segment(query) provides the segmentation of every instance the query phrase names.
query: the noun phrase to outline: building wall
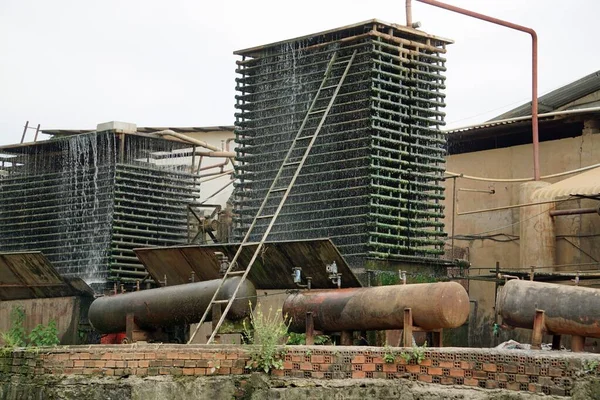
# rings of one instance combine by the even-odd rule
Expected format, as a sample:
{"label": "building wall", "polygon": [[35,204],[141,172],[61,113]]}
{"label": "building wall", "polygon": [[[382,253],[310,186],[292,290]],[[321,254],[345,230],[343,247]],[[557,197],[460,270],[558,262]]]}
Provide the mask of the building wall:
{"label": "building wall", "polygon": [[[446,184],[446,216],[445,220],[447,232],[451,237],[453,223],[455,237],[476,235],[487,238],[467,240],[455,239],[454,245],[463,249],[460,253],[470,260],[472,266],[469,272],[471,276],[489,274],[498,261],[501,269],[514,269],[519,267],[519,208],[466,215],[456,215],[463,212],[519,204],[519,183],[483,182],[456,178],[456,203],[453,208],[453,179],[447,179]],[[488,178],[520,178],[533,176],[532,144],[447,156],[447,171]],[[556,250],[556,263],[560,265],[589,263],[600,259],[600,248],[597,237],[566,237],[571,243],[560,236],[600,235],[600,216],[593,214],[554,218],[557,237]],[[585,129],[582,136],[540,143],[540,166],[542,176],[562,172],[600,163],[600,135],[593,134],[597,129]],[[471,327],[472,345],[493,345],[492,332],[495,284],[492,282],[470,281],[470,298],[478,302],[478,314],[475,325]],[[585,200],[573,200],[560,203],[556,209],[598,206],[597,201]],[[530,332],[507,332],[495,341],[510,337],[528,337]],[[462,191],[460,189],[494,190],[494,194]],[[598,268],[593,266],[567,266],[556,269],[571,269]],[[552,183],[573,176],[568,176],[546,180]],[[504,233],[509,236],[490,236]],[[586,128],[595,124],[585,123]],[[447,247],[452,242],[448,238]]]}

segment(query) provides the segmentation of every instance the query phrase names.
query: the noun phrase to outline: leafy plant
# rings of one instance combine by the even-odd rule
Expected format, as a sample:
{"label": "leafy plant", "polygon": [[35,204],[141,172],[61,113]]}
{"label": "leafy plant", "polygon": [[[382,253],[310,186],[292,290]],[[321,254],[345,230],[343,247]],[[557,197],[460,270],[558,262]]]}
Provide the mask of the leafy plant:
{"label": "leafy plant", "polygon": [[266,315],[262,310],[259,304],[254,311],[251,311],[250,318],[252,328],[249,328],[244,321],[243,327],[248,343],[253,345],[250,349],[250,354],[253,365],[256,369],[269,373],[273,369],[283,369],[283,361],[281,352],[278,348],[281,341],[287,336],[289,324],[286,317],[282,320],[280,317],[281,309],[274,313],[271,307]]}
{"label": "leafy plant", "polygon": [[409,363],[411,361],[412,357],[412,353],[406,352],[401,352],[400,357],[407,363]]}
{"label": "leafy plant", "polygon": [[421,346],[417,346],[413,348],[413,358],[416,362],[417,364],[421,364],[421,362],[425,360],[425,351],[427,348],[427,342],[426,342]]}
{"label": "leafy plant", "polygon": [[587,361],[584,360],[582,363],[583,369],[585,373],[590,374],[588,373],[593,373],[597,368],[599,364],[599,362],[595,360],[591,360]]}
{"label": "leafy plant", "polygon": [[24,325],[25,316],[25,312],[23,306],[14,306],[11,311],[10,315],[11,323],[11,328],[7,332],[3,332],[1,335],[4,342],[4,346],[12,348],[17,347],[23,347],[26,345],[25,341],[26,337]]}
{"label": "leafy plant", "polygon": [[[300,333],[290,332],[288,338],[287,345],[306,345],[306,333]],[[314,345],[325,345],[331,343],[331,337],[327,335],[314,335]]]}
{"label": "leafy plant", "polygon": [[384,348],[384,354],[383,359],[385,363],[394,363],[397,355],[396,352],[392,351],[390,347],[386,345]]}
{"label": "leafy plant", "polygon": [[28,345],[37,347],[42,346],[54,346],[59,345],[60,341],[58,337],[58,332],[55,320],[51,320],[47,326],[40,324],[33,328],[31,332],[28,337],[30,344]]}

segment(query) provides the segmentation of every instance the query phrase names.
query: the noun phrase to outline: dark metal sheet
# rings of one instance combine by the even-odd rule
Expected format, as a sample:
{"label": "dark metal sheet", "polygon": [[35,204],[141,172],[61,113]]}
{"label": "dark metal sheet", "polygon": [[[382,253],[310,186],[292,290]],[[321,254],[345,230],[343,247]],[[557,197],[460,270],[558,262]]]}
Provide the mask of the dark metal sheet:
{"label": "dark metal sheet", "polygon": [[[330,239],[315,239],[298,241],[266,242],[249,274],[249,278],[258,289],[293,289],[298,288],[292,280],[292,271],[294,267],[302,267],[302,277],[312,277],[312,288],[336,288],[335,284],[329,279],[325,266],[335,261],[342,276],[342,287],[361,287],[360,283]],[[169,247],[133,249],[155,281],[163,281],[166,275],[168,286],[189,283],[193,271],[196,280],[219,279],[219,262],[214,252],[223,252],[231,261],[240,244],[228,244],[173,246]],[[239,258],[238,263],[242,266],[247,266],[256,248],[256,244],[246,246]]]}
{"label": "dark metal sheet", "polygon": [[0,253],[0,300],[12,300],[34,298],[63,297],[87,295],[93,295],[93,290],[82,281],[73,286],[70,282],[66,281],[59,275],[45,256],[40,252],[17,252],[13,253]]}

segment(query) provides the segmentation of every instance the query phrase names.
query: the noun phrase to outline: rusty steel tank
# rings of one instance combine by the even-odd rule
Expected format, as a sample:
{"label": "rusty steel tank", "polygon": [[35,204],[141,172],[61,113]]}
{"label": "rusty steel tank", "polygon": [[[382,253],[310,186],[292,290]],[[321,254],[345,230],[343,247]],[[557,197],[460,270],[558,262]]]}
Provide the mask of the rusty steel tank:
{"label": "rusty steel tank", "polygon": [[386,330],[403,328],[405,308],[412,308],[413,324],[426,330],[445,328],[455,328],[461,326],[468,319],[470,308],[468,294],[462,286],[455,282],[443,282],[439,283],[431,283],[328,290],[313,290],[290,295],[285,301],[282,309],[283,315],[291,319],[290,330],[294,332],[305,332],[306,312],[312,312],[314,321],[314,329],[326,332],[362,330]]}
{"label": "rusty steel tank", "polygon": [[[91,305],[88,314],[91,325],[100,333],[111,333],[124,332],[126,328],[126,314],[134,314],[134,321],[140,329],[151,331],[161,327],[194,323],[200,320],[218,287],[221,279],[213,280],[158,288],[97,298]],[[228,319],[242,319],[250,314],[250,300],[254,306],[256,299],[256,288],[249,280],[244,280],[228,313]],[[230,298],[241,278],[234,277],[226,280],[217,299],[222,300]],[[209,313],[208,321],[212,320]],[[223,310],[227,304],[222,304]]]}
{"label": "rusty steel tank", "polygon": [[498,313],[506,324],[515,327],[532,329],[536,310],[544,310],[545,328],[550,332],[556,334],[564,334],[588,337],[600,337],[600,290],[590,288],[520,280],[515,279],[507,282],[499,294],[497,301]]}

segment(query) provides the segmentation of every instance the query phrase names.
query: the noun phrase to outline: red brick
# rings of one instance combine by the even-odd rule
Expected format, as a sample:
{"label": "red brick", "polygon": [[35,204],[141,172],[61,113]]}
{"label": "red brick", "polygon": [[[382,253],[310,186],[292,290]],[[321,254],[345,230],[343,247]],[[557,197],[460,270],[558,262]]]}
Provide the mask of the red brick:
{"label": "red brick", "polygon": [[508,381],[508,375],[505,373],[497,373],[496,376],[496,380],[499,381],[505,382]]}
{"label": "red brick", "polygon": [[452,385],[454,384],[454,380],[452,378],[448,377],[442,377],[440,381],[441,384],[444,385]]}
{"label": "red brick", "polygon": [[559,377],[562,376],[562,370],[558,368],[549,368],[549,376],[555,377]]}
{"label": "red brick", "polygon": [[531,382],[528,386],[528,390],[531,392],[535,392],[534,393],[538,391],[538,389],[536,385],[532,383]]}
{"label": "red brick", "polygon": [[319,364],[324,363],[324,356],[322,355],[311,355],[311,362],[314,364]]}
{"label": "red brick", "polygon": [[494,389],[498,388],[498,382],[494,380],[487,380],[486,383],[486,388],[489,389]]}
{"label": "red brick", "polygon": [[206,368],[194,368],[194,374],[197,375],[206,375]]}
{"label": "red brick", "polygon": [[428,367],[428,374],[431,375],[442,375],[442,368],[438,367]]}
{"label": "red brick", "polygon": [[91,359],[91,357],[90,353],[80,353],[80,359],[87,360]]}
{"label": "red brick", "polygon": [[362,379],[366,376],[364,371],[353,371],[352,374],[352,378],[355,379]]}
{"label": "red brick", "polygon": [[104,372],[105,375],[109,376],[113,376],[115,374],[115,370],[111,369],[105,369]]}
{"label": "red brick", "polygon": [[135,371],[135,375],[140,376],[147,376],[148,374],[148,368],[136,368]]}
{"label": "red brick", "polygon": [[[397,370],[397,365],[392,363],[387,363],[383,364],[383,371],[386,372],[396,372]],[[420,368],[418,368],[417,372],[414,373],[418,373],[418,370],[420,370]],[[410,367],[412,366],[407,366],[407,368]],[[419,366],[414,366],[417,367]]]}
{"label": "red brick", "polygon": [[219,368],[217,372],[220,375],[230,375],[231,373],[231,368]]}
{"label": "red brick", "polygon": [[227,353],[226,355],[226,359],[231,360],[239,359],[238,358],[238,354],[234,352],[230,353]]}
{"label": "red brick", "polygon": [[226,359],[226,354],[224,353],[215,353],[214,356],[215,359],[224,360]]}
{"label": "red brick", "polygon": [[303,357],[303,356],[295,354],[293,354],[292,357],[292,362],[302,362],[304,358]]}
{"label": "red brick", "polygon": [[102,355],[101,353],[100,359],[103,360],[110,360],[111,358],[111,353],[103,353]]}
{"label": "red brick", "polygon": [[272,370],[271,373],[272,376],[282,377],[284,376],[284,372],[283,370],[275,369],[277,370]]}
{"label": "red brick", "polygon": [[487,372],[483,371],[473,371],[473,377],[479,379],[487,379]]}
{"label": "red brick", "polygon": [[174,352],[167,352],[166,354],[166,358],[171,359],[176,359],[178,355],[178,353]]}
{"label": "red brick", "polygon": [[[317,379],[324,379],[324,372],[317,371],[313,371],[312,374],[312,378]],[[283,372],[282,370],[281,372]],[[232,373],[233,375],[233,372]]]}
{"label": "red brick", "polygon": [[194,375],[195,373],[194,368],[183,368],[183,375]]}
{"label": "red brick", "polygon": [[312,371],[312,363],[307,362],[303,362],[301,363],[300,364],[300,370],[307,371]]}
{"label": "red brick", "polygon": [[509,382],[507,385],[507,389],[517,391],[521,390],[520,389],[520,383],[516,382]]}
{"label": "red brick", "polygon": [[496,364],[486,363],[484,363],[483,366],[483,370],[487,372],[495,372],[497,371],[497,367]]}
{"label": "red brick", "polygon": [[452,368],[451,370],[450,368],[450,376],[453,377],[464,377],[464,370],[462,369],[456,369]]}
{"label": "red brick", "polygon": [[525,375],[520,374],[516,375],[516,382],[524,383],[528,383],[529,381],[529,377],[526,375]]}
{"label": "red brick", "polygon": [[185,362],[184,361],[183,359],[175,359],[174,361],[173,359],[172,365],[175,367],[183,367]]}
{"label": "red brick", "polygon": [[465,378],[464,381],[464,385],[471,386],[478,386],[479,381],[477,379],[471,378]]}
{"label": "red brick", "polygon": [[[232,368],[231,369],[231,374],[238,375],[240,375],[244,373],[244,370],[242,368],[238,368],[234,367]],[[284,371],[282,370],[277,370],[280,371]]]}
{"label": "red brick", "polygon": [[162,375],[168,375],[170,370],[170,368],[164,367],[160,367],[159,370],[159,374]]}
{"label": "red brick", "polygon": [[144,353],[144,359],[151,360],[157,359],[156,358],[156,353]]}
{"label": "red brick", "polygon": [[539,367],[537,366],[532,366],[529,365],[525,366],[525,374],[530,375],[539,375]]}
{"label": "red brick", "polygon": [[[366,372],[372,372],[376,370],[376,365],[372,363],[367,363],[369,364],[363,364],[362,370]],[[395,373],[395,370],[394,371]]]}
{"label": "red brick", "polygon": [[505,373],[514,374],[518,372],[518,368],[517,365],[511,364],[509,364],[504,366],[504,371]]}
{"label": "red brick", "polygon": [[418,365],[425,366],[430,366],[432,365],[432,361],[431,359],[428,359],[421,361],[422,362]]}
{"label": "red brick", "polygon": [[228,359],[219,361],[219,365],[222,367],[231,368],[233,365],[233,360],[226,360]]}
{"label": "red brick", "polygon": [[191,353],[190,355],[190,359],[194,360],[198,360],[203,359],[202,354],[200,353]]}
{"label": "red brick", "polygon": [[461,361],[461,368],[466,370],[473,369],[474,367],[474,362]]}
{"label": "red brick", "polygon": [[106,363],[106,361],[102,360],[95,360],[94,363],[94,367],[100,368],[104,368]]}
{"label": "red brick", "polygon": [[116,360],[122,360],[123,358],[123,354],[119,353],[111,353],[111,359]]}
{"label": "red brick", "polygon": [[74,360],[73,363],[74,363],[73,366],[76,367],[84,367],[84,365],[85,361],[83,360]]}
{"label": "red brick", "polygon": [[439,367],[444,368],[453,368],[454,366],[454,362],[452,361],[440,361],[439,363]]}
{"label": "red brick", "polygon": [[430,375],[419,375],[418,378],[419,381],[430,383],[432,382],[432,376]]}
{"label": "red brick", "polygon": [[197,366],[197,362],[194,360],[184,360],[184,365],[182,365],[186,368],[193,368]]}
{"label": "red brick", "polygon": [[383,358],[384,357],[373,357],[373,363],[378,364],[383,364],[385,362]]}
{"label": "red brick", "polygon": [[[420,366],[418,365],[406,365],[406,371],[409,373],[420,373]],[[392,365],[394,364],[389,364]],[[385,369],[385,364],[384,367]],[[441,369],[439,370],[441,371]],[[441,372],[439,373],[441,374]]]}
{"label": "red brick", "polygon": [[365,356],[361,355],[357,355],[353,357],[351,362],[353,363],[351,364],[361,364],[365,363]]}
{"label": "red brick", "polygon": [[283,364],[283,368],[289,370],[291,370],[293,366],[293,362],[291,361],[284,361]]}

